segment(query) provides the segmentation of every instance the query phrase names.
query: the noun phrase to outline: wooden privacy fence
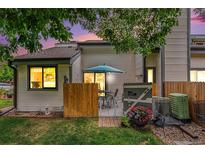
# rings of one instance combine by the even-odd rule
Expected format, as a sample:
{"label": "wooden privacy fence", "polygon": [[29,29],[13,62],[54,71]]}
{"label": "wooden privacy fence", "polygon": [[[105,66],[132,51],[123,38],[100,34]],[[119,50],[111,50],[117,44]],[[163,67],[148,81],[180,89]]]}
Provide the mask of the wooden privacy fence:
{"label": "wooden privacy fence", "polygon": [[157,96],[157,85],[158,84],[154,83],[152,85],[152,96]]}
{"label": "wooden privacy fence", "polygon": [[165,82],[164,85],[164,93],[166,97],[171,93],[181,93],[188,94],[189,100],[189,104],[190,114],[193,121],[196,121],[194,113],[193,103],[194,101],[205,100],[205,82]]}
{"label": "wooden privacy fence", "polygon": [[65,82],[64,87],[64,117],[98,117],[98,84],[92,83],[72,83],[66,84]]}

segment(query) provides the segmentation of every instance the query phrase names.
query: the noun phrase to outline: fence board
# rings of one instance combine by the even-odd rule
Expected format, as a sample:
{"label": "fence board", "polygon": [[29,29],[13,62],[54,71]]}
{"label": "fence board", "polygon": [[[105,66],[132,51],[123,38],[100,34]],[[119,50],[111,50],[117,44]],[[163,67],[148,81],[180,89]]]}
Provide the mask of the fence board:
{"label": "fence board", "polygon": [[152,96],[157,96],[157,85],[158,84],[154,83],[152,85]]}
{"label": "fence board", "polygon": [[193,102],[194,101],[205,100],[205,82],[165,82],[164,85],[165,96],[167,97],[170,93],[181,93],[188,94],[189,98],[189,105],[190,115],[193,121],[196,121],[194,113]]}
{"label": "fence board", "polygon": [[98,84],[92,83],[71,83],[67,84],[64,84],[64,117],[98,117]]}

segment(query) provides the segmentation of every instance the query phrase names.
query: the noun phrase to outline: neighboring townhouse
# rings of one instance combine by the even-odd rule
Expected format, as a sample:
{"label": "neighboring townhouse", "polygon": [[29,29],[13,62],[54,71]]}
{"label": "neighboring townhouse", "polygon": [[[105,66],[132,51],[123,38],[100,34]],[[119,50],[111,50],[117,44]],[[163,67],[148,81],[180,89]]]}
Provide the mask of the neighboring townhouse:
{"label": "neighboring townhouse", "polygon": [[190,80],[192,81],[205,82],[205,35],[191,35],[191,69],[190,76],[191,76]]}
{"label": "neighboring townhouse", "polygon": [[[171,32],[167,37],[166,41],[166,45],[157,49],[150,55],[146,57],[132,53],[126,54],[117,54],[112,46],[107,41],[90,41],[80,42],[58,43],[54,47],[34,53],[15,57],[15,59],[9,64],[15,71],[16,78],[15,101],[15,105],[18,111],[39,111],[44,110],[46,106],[55,111],[59,111],[63,110],[63,83],[67,81],[71,83],[96,82],[99,83],[99,88],[102,90],[109,90],[114,91],[118,88],[120,97],[123,93],[123,83],[156,83],[159,96],[163,94],[163,81],[188,81],[190,77],[190,66],[191,56],[189,45],[190,21],[190,9],[182,9],[182,13],[179,19],[179,25],[173,28]],[[105,64],[119,69],[124,71],[124,73],[96,73],[86,72],[85,69],[91,67]]]}

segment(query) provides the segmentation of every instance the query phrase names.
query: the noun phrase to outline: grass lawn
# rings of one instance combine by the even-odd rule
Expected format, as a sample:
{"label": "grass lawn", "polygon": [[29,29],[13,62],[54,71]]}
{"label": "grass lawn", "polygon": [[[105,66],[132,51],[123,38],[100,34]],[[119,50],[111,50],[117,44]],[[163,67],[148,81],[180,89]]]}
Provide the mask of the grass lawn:
{"label": "grass lawn", "polygon": [[6,100],[0,99],[0,109],[6,107],[12,106],[13,105],[12,102],[13,104],[12,99],[11,100],[9,99]]}
{"label": "grass lawn", "polygon": [[162,144],[162,142],[152,134],[150,130],[137,131],[131,128],[99,128],[97,125],[97,121],[92,119],[86,119],[84,118],[67,120],[69,119],[39,119],[17,118],[8,118],[2,117],[0,120],[0,144],[47,144],[45,145],[51,144],[55,144],[70,145],[77,144],[77,145],[81,144],[88,145],[86,144],[96,145],[107,144],[105,145],[114,144],[133,144],[131,145],[140,144]]}

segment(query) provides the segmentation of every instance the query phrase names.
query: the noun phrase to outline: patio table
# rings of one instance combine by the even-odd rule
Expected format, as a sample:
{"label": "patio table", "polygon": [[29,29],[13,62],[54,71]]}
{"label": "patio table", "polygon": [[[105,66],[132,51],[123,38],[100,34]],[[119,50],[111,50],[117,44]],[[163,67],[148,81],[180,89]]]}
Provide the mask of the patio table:
{"label": "patio table", "polygon": [[98,94],[99,93],[112,94],[113,92],[109,90],[98,90]]}

